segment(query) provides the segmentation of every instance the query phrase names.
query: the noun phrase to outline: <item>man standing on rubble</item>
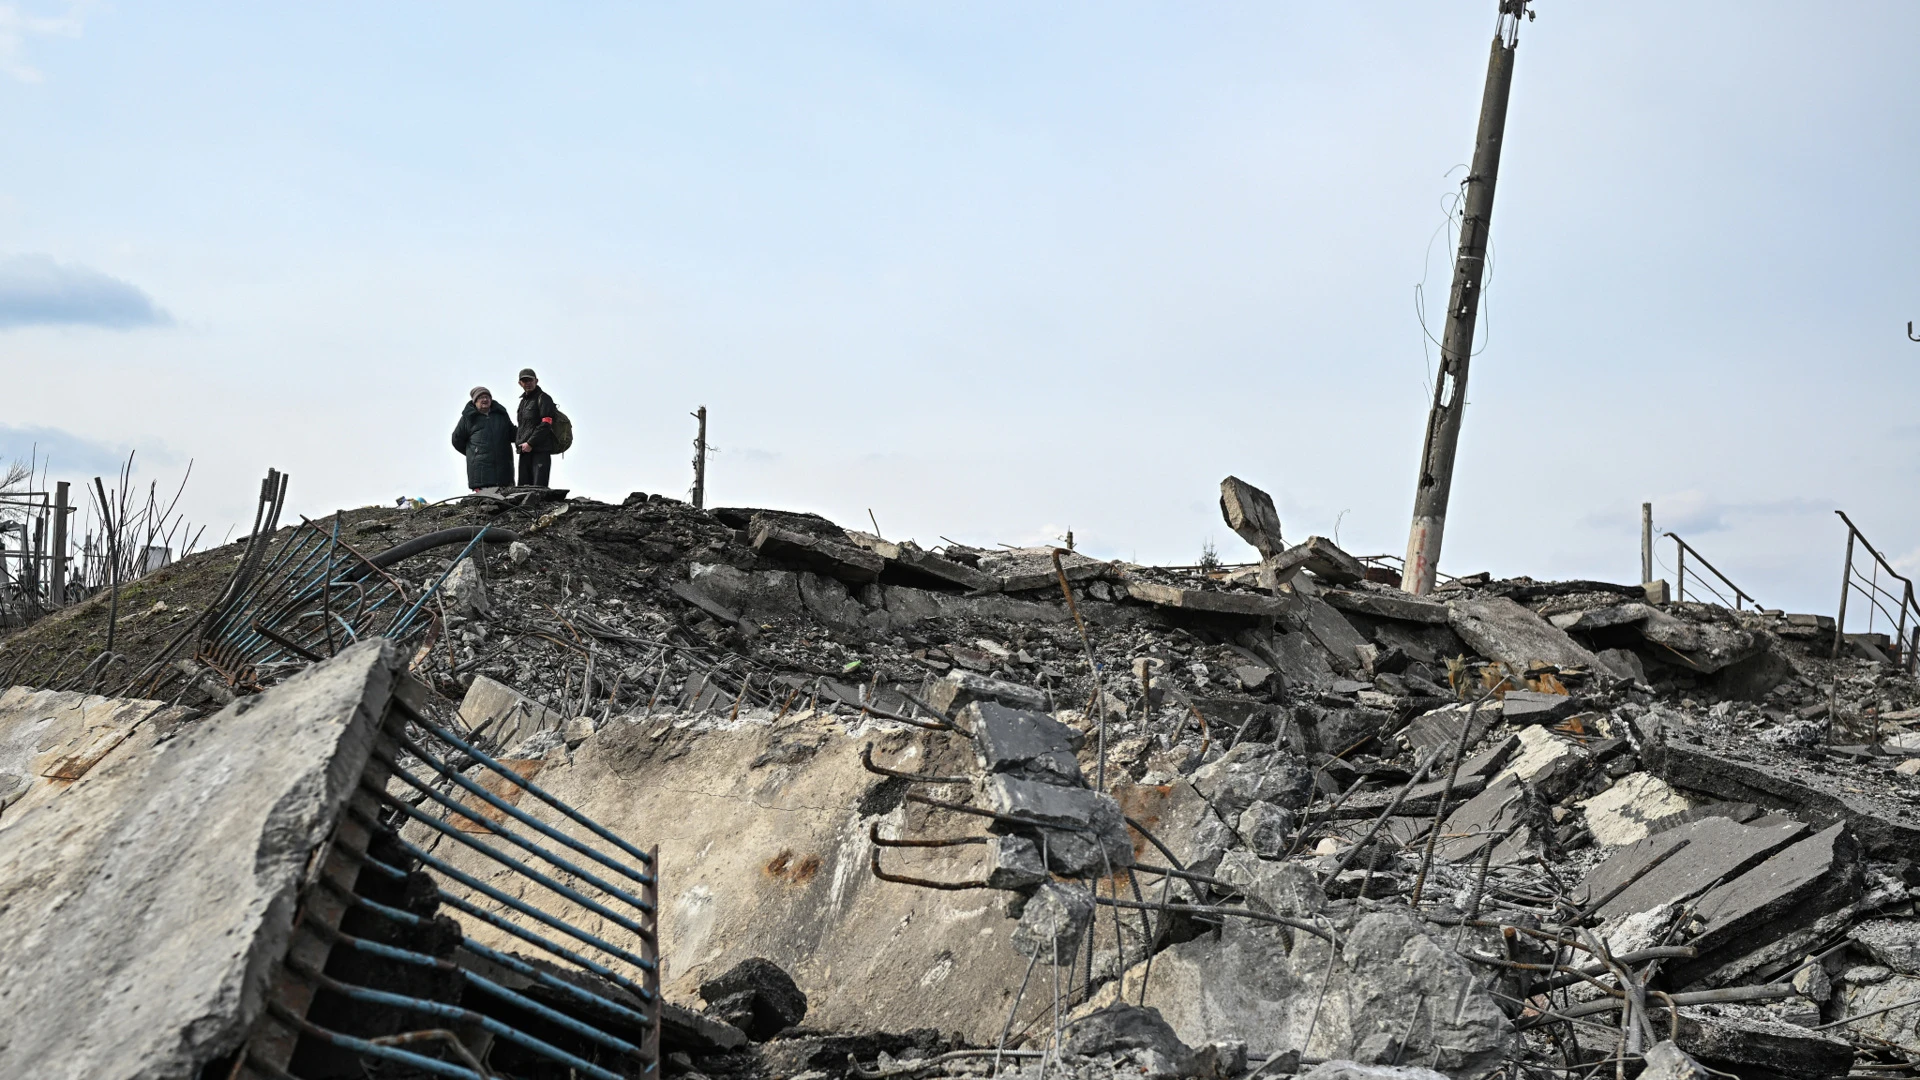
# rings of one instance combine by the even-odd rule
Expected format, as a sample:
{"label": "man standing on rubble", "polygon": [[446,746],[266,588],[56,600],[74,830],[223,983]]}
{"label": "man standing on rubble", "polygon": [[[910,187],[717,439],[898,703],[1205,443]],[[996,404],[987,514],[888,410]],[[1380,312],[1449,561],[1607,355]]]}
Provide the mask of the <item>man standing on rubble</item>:
{"label": "man standing on rubble", "polygon": [[551,460],[554,444],[555,405],[552,399],[540,389],[536,372],[530,368],[522,368],[518,380],[523,392],[518,408],[515,442],[519,455],[518,484],[522,486],[549,487]]}
{"label": "man standing on rubble", "polygon": [[470,400],[452,434],[452,447],[466,456],[468,484],[471,490],[512,485],[514,477],[512,452],[516,428],[503,407],[495,403],[489,390],[483,386],[476,386],[470,392]]}

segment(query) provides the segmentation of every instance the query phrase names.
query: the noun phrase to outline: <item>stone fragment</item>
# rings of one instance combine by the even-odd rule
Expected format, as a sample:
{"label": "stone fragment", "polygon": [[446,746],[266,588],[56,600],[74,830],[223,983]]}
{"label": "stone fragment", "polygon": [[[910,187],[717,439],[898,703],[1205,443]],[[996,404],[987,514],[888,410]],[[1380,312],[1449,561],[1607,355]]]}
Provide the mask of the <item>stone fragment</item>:
{"label": "stone fragment", "polygon": [[1446,1074],[1415,1065],[1365,1064],[1351,1060],[1336,1059],[1323,1062],[1300,1075],[1301,1080],[1445,1080]]}
{"label": "stone fragment", "polygon": [[1644,1068],[1640,1075],[1640,1080],[1710,1080],[1711,1075],[1707,1070],[1670,1040],[1662,1040],[1646,1050],[1644,1056]]}
{"label": "stone fragment", "polygon": [[1301,546],[1307,550],[1304,567],[1325,583],[1333,585],[1349,585],[1364,580],[1366,575],[1366,566],[1325,537],[1312,536]]}
{"label": "stone fragment", "polygon": [[1519,731],[1520,750],[1503,772],[1536,788],[1547,801],[1556,802],[1571,792],[1576,785],[1585,778],[1587,764],[1591,756],[1587,749],[1570,739],[1555,734],[1542,727],[1525,727]]}
{"label": "stone fragment", "polygon": [[1448,612],[1446,604],[1420,599],[1404,593],[1381,591],[1367,591],[1352,589],[1331,589],[1322,594],[1322,598],[1330,605],[1340,609],[1375,618],[1422,624],[1442,625],[1448,623]]}
{"label": "stone fragment", "polygon": [[751,530],[751,545],[760,554],[794,566],[856,584],[878,581],[886,561],[879,555],[847,543],[839,543],[782,528],[768,523],[757,523]]}
{"label": "stone fragment", "polygon": [[1578,711],[1578,703],[1569,695],[1545,693],[1525,690],[1509,690],[1502,699],[1504,719],[1515,724],[1547,724],[1562,720]]}
{"label": "stone fragment", "polygon": [[1789,811],[1820,826],[1841,820],[1848,824],[1868,855],[1878,858],[1903,858],[1920,849],[1920,816],[1886,784],[1877,791],[1868,788],[1873,778],[1850,769],[1846,774],[1816,772],[1797,760],[1779,756],[1759,757],[1734,748],[1722,749],[1696,742],[1663,723],[1659,743],[1652,755],[1642,754],[1654,771],[1675,787],[1768,808]]}
{"label": "stone fragment", "polygon": [[1776,853],[1747,872],[1707,892],[1698,903],[1695,916],[1706,928],[1688,942],[1700,953],[1691,960],[1677,961],[1668,969],[1678,986],[1705,978],[1759,946],[1781,939],[1849,906],[1862,892],[1861,848],[1844,823],[1833,825]]}
{"label": "stone fragment", "polygon": [[510,543],[508,550],[510,560],[514,566],[521,566],[528,562],[532,555],[531,548],[523,542],[517,540]]}
{"label": "stone fragment", "polygon": [[261,694],[244,698],[144,754],[114,755],[61,795],[22,814],[0,838],[0,1076],[112,1080],[197,1076],[206,1063],[238,1046],[266,1006],[267,976],[287,950],[297,898],[314,853],[332,832],[372,750],[375,728],[406,668],[393,643],[378,639],[351,646]]}
{"label": "stone fragment", "polygon": [[512,747],[538,732],[558,730],[564,718],[559,712],[548,708],[490,677],[477,675],[463,697],[459,710],[460,719],[475,736],[496,747]]}
{"label": "stone fragment", "polygon": [[1327,898],[1317,873],[1302,863],[1269,861],[1253,852],[1232,850],[1224,855],[1212,875],[1232,884],[1257,905],[1272,913],[1307,919],[1319,914],[1326,906]]}
{"label": "stone fragment", "polygon": [[1848,936],[1888,969],[1906,976],[1920,976],[1920,922],[1908,919],[1879,919],[1860,924],[1849,931]]}
{"label": "stone fragment", "polygon": [[1148,1076],[1175,1077],[1194,1075],[1195,1050],[1181,1041],[1155,1008],[1116,1002],[1076,1019],[1065,1030],[1066,1048],[1069,1053],[1086,1056],[1117,1054],[1131,1051],[1147,1055],[1151,1065],[1147,1070]]}
{"label": "stone fragment", "polygon": [[1181,610],[1255,618],[1275,618],[1285,615],[1291,608],[1283,598],[1250,593],[1187,589],[1130,578],[1126,583],[1127,595],[1136,600],[1157,606]]}
{"label": "stone fragment", "polygon": [[[1859,1017],[1842,1030],[1870,1040],[1884,1040],[1899,1045],[1912,1046],[1920,1031],[1920,978],[1888,972],[1877,978],[1845,979],[1834,996],[1833,1011],[1835,1019]],[[1865,1015],[1883,1009],[1889,1010],[1872,1016]]]}
{"label": "stone fragment", "polygon": [[1078,787],[1084,783],[1075,751],[1083,741],[1081,733],[1043,713],[1011,709],[992,701],[981,700],[967,704],[958,714],[960,725],[974,733],[975,760],[983,770],[992,773],[1006,773],[1027,779]]}
{"label": "stone fragment", "polygon": [[785,970],[770,960],[756,957],[742,961],[715,978],[703,981],[697,989],[711,1014],[739,1029],[755,1041],[763,1041],[804,1020],[808,1009],[808,999]]}
{"label": "stone fragment", "polygon": [[1451,755],[1471,717],[1471,729],[1465,746],[1471,751],[1501,719],[1503,705],[1496,700],[1477,704],[1456,704],[1429,711],[1416,718],[1400,735],[1401,741],[1423,759],[1435,754]]}
{"label": "stone fragment", "polygon": [[450,612],[459,614],[469,618],[489,618],[493,613],[487,590],[477,562],[472,559],[466,559],[453,569],[442,585],[441,590],[449,602]]}
{"label": "stone fragment", "polygon": [[1067,787],[1052,783],[1037,782],[1003,774],[994,774],[987,778],[985,789],[988,805],[995,813],[1014,818],[1024,823],[1069,828],[1085,828],[1090,825],[1096,805],[1106,797],[1083,787]]}
{"label": "stone fragment", "polygon": [[1462,640],[1480,655],[1506,664],[1514,670],[1526,671],[1536,661],[1564,668],[1598,669],[1599,664],[1596,656],[1532,611],[1505,597],[1449,601],[1449,623]]}
{"label": "stone fragment", "polygon": [[1290,843],[1296,824],[1296,815],[1292,811],[1261,800],[1255,800],[1238,817],[1236,830],[1252,852],[1262,858],[1275,859],[1280,858]]}
{"label": "stone fragment", "polygon": [[1650,685],[1644,665],[1638,655],[1629,650],[1620,648],[1609,648],[1601,650],[1596,654],[1604,668],[1615,673],[1620,677],[1629,678],[1635,683],[1642,686]]}
{"label": "stone fragment", "polygon": [[1721,1071],[1743,1076],[1783,1076],[1819,1080],[1847,1075],[1855,1053],[1851,1044],[1840,1038],[1792,1025],[1711,1013],[1698,1006],[1681,1008],[1677,1044],[1690,1056]]}
{"label": "stone fragment", "polygon": [[1244,664],[1233,667],[1233,673],[1242,690],[1247,691],[1257,690],[1266,685],[1273,673],[1272,669],[1262,665]]}
{"label": "stone fragment", "polygon": [[1717,817],[1707,817],[1642,838],[1616,851],[1590,873],[1587,880],[1589,902],[1600,899],[1639,873],[1645,866],[1685,840],[1687,848],[1664,861],[1598,910],[1608,921],[1690,898],[1718,880],[1742,873],[1805,835],[1805,826],[1788,821],[1752,826]]}
{"label": "stone fragment", "polygon": [[1027,836],[1009,835],[993,837],[988,846],[989,851],[987,881],[992,888],[1016,890],[1042,883],[1050,876],[1041,856],[1038,845]]}
{"label": "stone fragment", "polygon": [[1285,546],[1281,533],[1281,523],[1271,497],[1266,492],[1230,475],[1220,483],[1220,508],[1226,524],[1238,535],[1257,550],[1263,559],[1268,559],[1281,553]]}
{"label": "stone fragment", "polygon": [[1298,809],[1305,806],[1312,793],[1312,769],[1304,760],[1291,753],[1264,743],[1242,742],[1214,761],[1202,766],[1192,774],[1191,781],[1221,815],[1232,820],[1256,800],[1289,809]]}
{"label": "stone fragment", "polygon": [[1586,824],[1597,843],[1607,847],[1616,847],[1636,842],[1700,805],[1701,801],[1686,795],[1651,773],[1635,772],[1620,778],[1604,791],[1575,805],[1584,811]]}
{"label": "stone fragment", "polygon": [[1442,840],[1438,849],[1444,858],[1457,862],[1476,860],[1487,845],[1496,845],[1491,856],[1491,865],[1498,866],[1519,863],[1537,850],[1539,837],[1549,824],[1545,806],[1536,792],[1509,771],[1502,774],[1446,817],[1444,833],[1454,839]]}
{"label": "stone fragment", "polygon": [[997,589],[999,583],[995,578],[963,563],[925,551],[912,542],[890,542],[863,532],[848,530],[847,535],[852,544],[879,555],[885,562],[879,579],[885,583],[912,587],[957,588],[973,591]]}
{"label": "stone fragment", "polygon": [[1070,966],[1074,961],[1095,906],[1091,894],[1083,888],[1062,883],[1049,883],[1041,886],[1026,903],[1011,939],[1013,947],[1020,955],[1063,966]]}
{"label": "stone fragment", "polygon": [[977,701],[991,701],[1012,709],[1043,712],[1047,705],[1046,694],[1033,688],[965,671],[956,670],[935,681],[929,689],[929,703],[935,708],[951,716],[968,704]]}
{"label": "stone fragment", "polygon": [[1349,674],[1360,671],[1360,649],[1369,643],[1340,612],[1321,599],[1296,590],[1296,599],[1299,603],[1298,616],[1306,631],[1316,639],[1329,656],[1336,671]]}

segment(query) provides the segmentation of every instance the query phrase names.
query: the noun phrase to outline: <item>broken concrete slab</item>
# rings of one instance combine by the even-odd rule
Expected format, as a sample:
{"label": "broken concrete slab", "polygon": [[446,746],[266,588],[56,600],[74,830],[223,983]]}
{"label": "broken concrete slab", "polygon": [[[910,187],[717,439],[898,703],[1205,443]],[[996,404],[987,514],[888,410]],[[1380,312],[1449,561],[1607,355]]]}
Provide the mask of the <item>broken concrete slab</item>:
{"label": "broken concrete slab", "polygon": [[1009,708],[1044,713],[1048,703],[1045,694],[1033,688],[965,671],[955,670],[933,682],[929,690],[928,704],[952,717],[968,704],[978,701],[989,701]]}
{"label": "broken concrete slab", "polygon": [[956,717],[961,725],[972,732],[976,762],[985,772],[1010,774],[1025,779],[1071,786],[1085,785],[1075,752],[1085,740],[1081,733],[1043,713],[1011,709],[991,701],[975,701],[965,706]]}
{"label": "broken concrete slab", "polygon": [[1298,590],[1294,593],[1299,606],[1294,616],[1301,626],[1316,639],[1329,656],[1336,672],[1353,674],[1361,670],[1360,653],[1369,643],[1340,612],[1319,598]]}
{"label": "broken concrete slab", "polygon": [[1913,1046],[1920,1033],[1920,977],[1890,973],[1871,982],[1848,980],[1835,990],[1831,1005],[1836,1021],[1859,1017],[1843,1029],[1872,1040],[1885,1040],[1896,1045]]}
{"label": "broken concrete slab", "polygon": [[883,583],[913,587],[983,591],[997,589],[1000,583],[997,579],[963,563],[926,551],[910,541],[893,542],[862,532],[847,530],[847,536],[852,544],[880,556],[885,562],[880,578]]}
{"label": "broken concrete slab", "polygon": [[1437,849],[1448,861],[1461,862],[1477,859],[1489,845],[1494,845],[1490,865],[1501,866],[1520,863],[1538,848],[1539,838],[1548,832],[1549,821],[1545,804],[1534,790],[1509,772],[1504,772],[1486,785],[1485,789],[1448,814],[1443,827],[1446,838]]}
{"label": "broken concrete slab", "polygon": [[1643,750],[1643,758],[1658,775],[1677,788],[1768,808],[1789,811],[1818,826],[1844,820],[1870,857],[1904,857],[1920,848],[1920,817],[1888,778],[1871,770],[1850,770],[1843,776],[1813,769],[1806,760],[1763,754],[1712,735],[1698,738],[1663,723],[1656,741]]}
{"label": "broken concrete slab", "polygon": [[1282,598],[1249,593],[1234,593],[1211,590],[1187,589],[1130,578],[1126,582],[1127,595],[1136,600],[1161,607],[1185,611],[1252,618],[1277,618],[1286,614],[1292,607]]}
{"label": "broken concrete slab", "polygon": [[1807,834],[1804,826],[1788,821],[1752,827],[1712,816],[1639,839],[1613,853],[1590,873],[1587,880],[1588,903],[1602,898],[1684,841],[1687,849],[1669,857],[1598,910],[1600,917],[1611,920],[1690,898],[1724,878],[1743,873]]}
{"label": "broken concrete slab", "polygon": [[557,731],[565,718],[560,713],[487,676],[476,676],[463,697],[458,716],[475,738],[482,738],[490,745],[503,748],[515,747],[526,738],[543,731]]}
{"label": "broken concrete slab", "polygon": [[287,948],[298,890],[315,849],[329,836],[370,755],[375,728],[405,664],[389,642],[357,644],[260,695],[243,699],[142,755],[115,756],[64,795],[25,814],[7,830],[0,856],[0,1037],[0,1075],[95,1080],[195,1076],[205,1063],[236,1048],[263,1010],[268,973]]}
{"label": "broken concrete slab", "polygon": [[1519,751],[1503,772],[1537,789],[1542,797],[1551,802],[1558,802],[1583,780],[1591,754],[1583,745],[1540,727],[1526,727],[1517,732],[1520,743]]}
{"label": "broken concrete slab", "polygon": [[1579,711],[1579,702],[1567,695],[1537,692],[1528,690],[1509,690],[1502,696],[1502,717],[1513,724],[1539,724],[1554,723],[1573,715]]}
{"label": "broken concrete slab", "polygon": [[1264,743],[1242,742],[1219,758],[1200,767],[1190,776],[1191,783],[1225,820],[1234,820],[1256,800],[1291,810],[1298,810],[1305,806],[1313,790],[1312,768],[1298,756]]}
{"label": "broken concrete slab", "polygon": [[1366,566],[1325,537],[1311,536],[1301,546],[1305,551],[1303,567],[1325,583],[1333,585],[1348,585],[1363,581],[1366,576]]}
{"label": "broken concrete slab", "polygon": [[1714,975],[1760,945],[1781,939],[1851,905],[1862,893],[1861,848],[1844,823],[1835,824],[1776,853],[1752,869],[1706,893],[1698,902],[1695,916],[1706,928],[1687,942],[1700,952],[1694,959],[1677,961],[1668,969],[1678,986],[1700,981],[1716,982]]}
{"label": "broken concrete slab", "polygon": [[1502,717],[1502,704],[1496,700],[1479,703],[1455,704],[1432,710],[1414,719],[1400,735],[1401,742],[1423,759],[1436,754],[1450,755],[1459,743],[1462,731],[1472,721],[1465,745],[1470,749],[1476,746]]}
{"label": "broken concrete slab", "polygon": [[1882,965],[1894,972],[1907,976],[1920,976],[1920,921],[1908,919],[1879,919],[1857,925],[1848,932],[1848,937],[1862,947]]}
{"label": "broken concrete slab", "polygon": [[153,700],[111,698],[74,692],[12,687],[0,695],[0,830],[34,807],[64,793],[142,729],[168,729],[191,713]]}
{"label": "broken concrete slab", "polygon": [[1328,1059],[1353,1058],[1368,1038],[1384,1031],[1406,1036],[1403,1058],[1429,1063],[1458,1080],[1476,1080],[1497,1068],[1512,1040],[1511,1026],[1496,1002],[1444,940],[1436,941],[1403,910],[1364,913],[1347,933],[1329,965],[1331,946],[1319,937],[1297,933],[1291,951],[1279,930],[1229,918],[1219,932],[1174,945],[1153,957],[1152,979],[1145,979],[1145,964],[1134,965],[1118,983],[1102,991],[1111,1000],[1141,1001],[1158,1009],[1183,1041],[1196,1046],[1226,1038],[1245,1039],[1249,1055],[1269,1056],[1292,1050]]}
{"label": "broken concrete slab", "polygon": [[757,516],[751,531],[751,547],[764,556],[849,583],[860,584],[878,581],[886,562],[881,556],[848,543],[834,541],[793,531],[759,521]]}
{"label": "broken concrete slab", "polygon": [[1354,589],[1331,589],[1322,594],[1322,599],[1336,608],[1375,618],[1420,624],[1443,625],[1448,622],[1448,610],[1446,604],[1416,598],[1411,595],[1385,591],[1366,591]]}
{"label": "broken concrete slab", "polygon": [[1707,1070],[1670,1040],[1662,1040],[1646,1050],[1644,1056],[1644,1068],[1640,1075],[1640,1080],[1710,1080],[1710,1074]]}
{"label": "broken concrete slab", "polygon": [[1701,1062],[1743,1076],[1757,1075],[1794,1077],[1816,1080],[1845,1076],[1851,1067],[1855,1049],[1843,1039],[1795,1026],[1709,1012],[1710,1007],[1694,1006],[1680,1008],[1677,1046]]}
{"label": "broken concrete slab", "polygon": [[1639,841],[1701,804],[1701,800],[1686,795],[1651,773],[1635,772],[1615,780],[1607,789],[1575,805],[1584,812],[1586,825],[1597,843],[1607,847],[1617,847]]}
{"label": "broken concrete slab", "polygon": [[1442,1080],[1446,1074],[1415,1065],[1368,1064],[1342,1059],[1333,1059],[1315,1065],[1300,1075],[1302,1080]]}
{"label": "broken concrete slab", "polygon": [[1226,524],[1238,535],[1257,550],[1263,559],[1270,559],[1284,551],[1281,523],[1271,497],[1264,491],[1230,475],[1220,485],[1220,508]]}
{"label": "broken concrete slab", "polygon": [[1598,669],[1599,664],[1596,656],[1532,611],[1509,599],[1496,597],[1486,599],[1449,601],[1449,623],[1456,633],[1480,655],[1506,664],[1513,670],[1524,671],[1537,662],[1564,668]]}

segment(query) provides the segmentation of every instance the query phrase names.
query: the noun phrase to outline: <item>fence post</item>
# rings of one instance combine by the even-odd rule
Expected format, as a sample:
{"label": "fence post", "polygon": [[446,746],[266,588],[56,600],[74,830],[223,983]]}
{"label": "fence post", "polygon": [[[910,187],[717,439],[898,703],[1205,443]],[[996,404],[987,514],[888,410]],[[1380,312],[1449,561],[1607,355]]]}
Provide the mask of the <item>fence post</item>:
{"label": "fence post", "polygon": [[1848,598],[1851,586],[1852,564],[1854,545],[1854,530],[1849,526],[1843,574],[1842,589],[1836,621],[1835,637],[1831,657],[1838,659],[1844,637],[1844,629]]}
{"label": "fence post", "polygon": [[66,589],[68,573],[68,522],[70,487],[67,481],[59,481],[55,490],[52,550],[50,607],[57,608],[66,606]]}
{"label": "fence post", "polygon": [[1650,583],[1653,579],[1653,536],[1651,503],[1643,503],[1641,529],[1641,561],[1642,571],[1641,580],[1643,584]]}
{"label": "fence post", "polygon": [[1680,603],[1685,601],[1685,558],[1686,548],[1684,543],[1676,536],[1676,591],[1675,602]]}

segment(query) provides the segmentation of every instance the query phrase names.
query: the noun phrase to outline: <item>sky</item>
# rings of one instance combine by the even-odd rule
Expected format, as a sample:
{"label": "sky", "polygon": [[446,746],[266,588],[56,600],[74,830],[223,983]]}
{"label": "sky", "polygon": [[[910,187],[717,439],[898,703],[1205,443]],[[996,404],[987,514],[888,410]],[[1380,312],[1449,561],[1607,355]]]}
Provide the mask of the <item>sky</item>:
{"label": "sky", "polygon": [[[1325,534],[1356,554],[1403,552],[1435,352],[1416,310],[1416,287],[1440,310],[1451,271],[1446,212],[1470,158],[1496,3],[601,3],[26,3],[0,4],[0,349],[14,404],[0,420],[0,458],[47,454],[50,477],[85,482],[134,450],[138,476],[170,488],[192,464],[183,510],[214,537],[246,522],[266,468],[290,473],[289,515],[461,493],[465,471],[448,438],[473,384],[511,395],[517,369],[532,365],[577,430],[553,483],[610,502],[636,491],[686,495],[696,406],[710,410],[709,505],[803,509],[921,543],[1044,544],[1072,532],[1082,552],[1159,564],[1254,557],[1218,517],[1218,480],[1233,473],[1274,494],[1289,541]],[[1521,34],[1492,230],[1493,256],[1441,565],[1444,572],[1631,581],[1638,575],[1640,503],[1765,605],[1829,613],[1838,599],[1844,510],[1903,571],[1920,571],[1920,351],[1905,325],[1919,318],[1920,4],[1743,2],[1539,4]]]}

